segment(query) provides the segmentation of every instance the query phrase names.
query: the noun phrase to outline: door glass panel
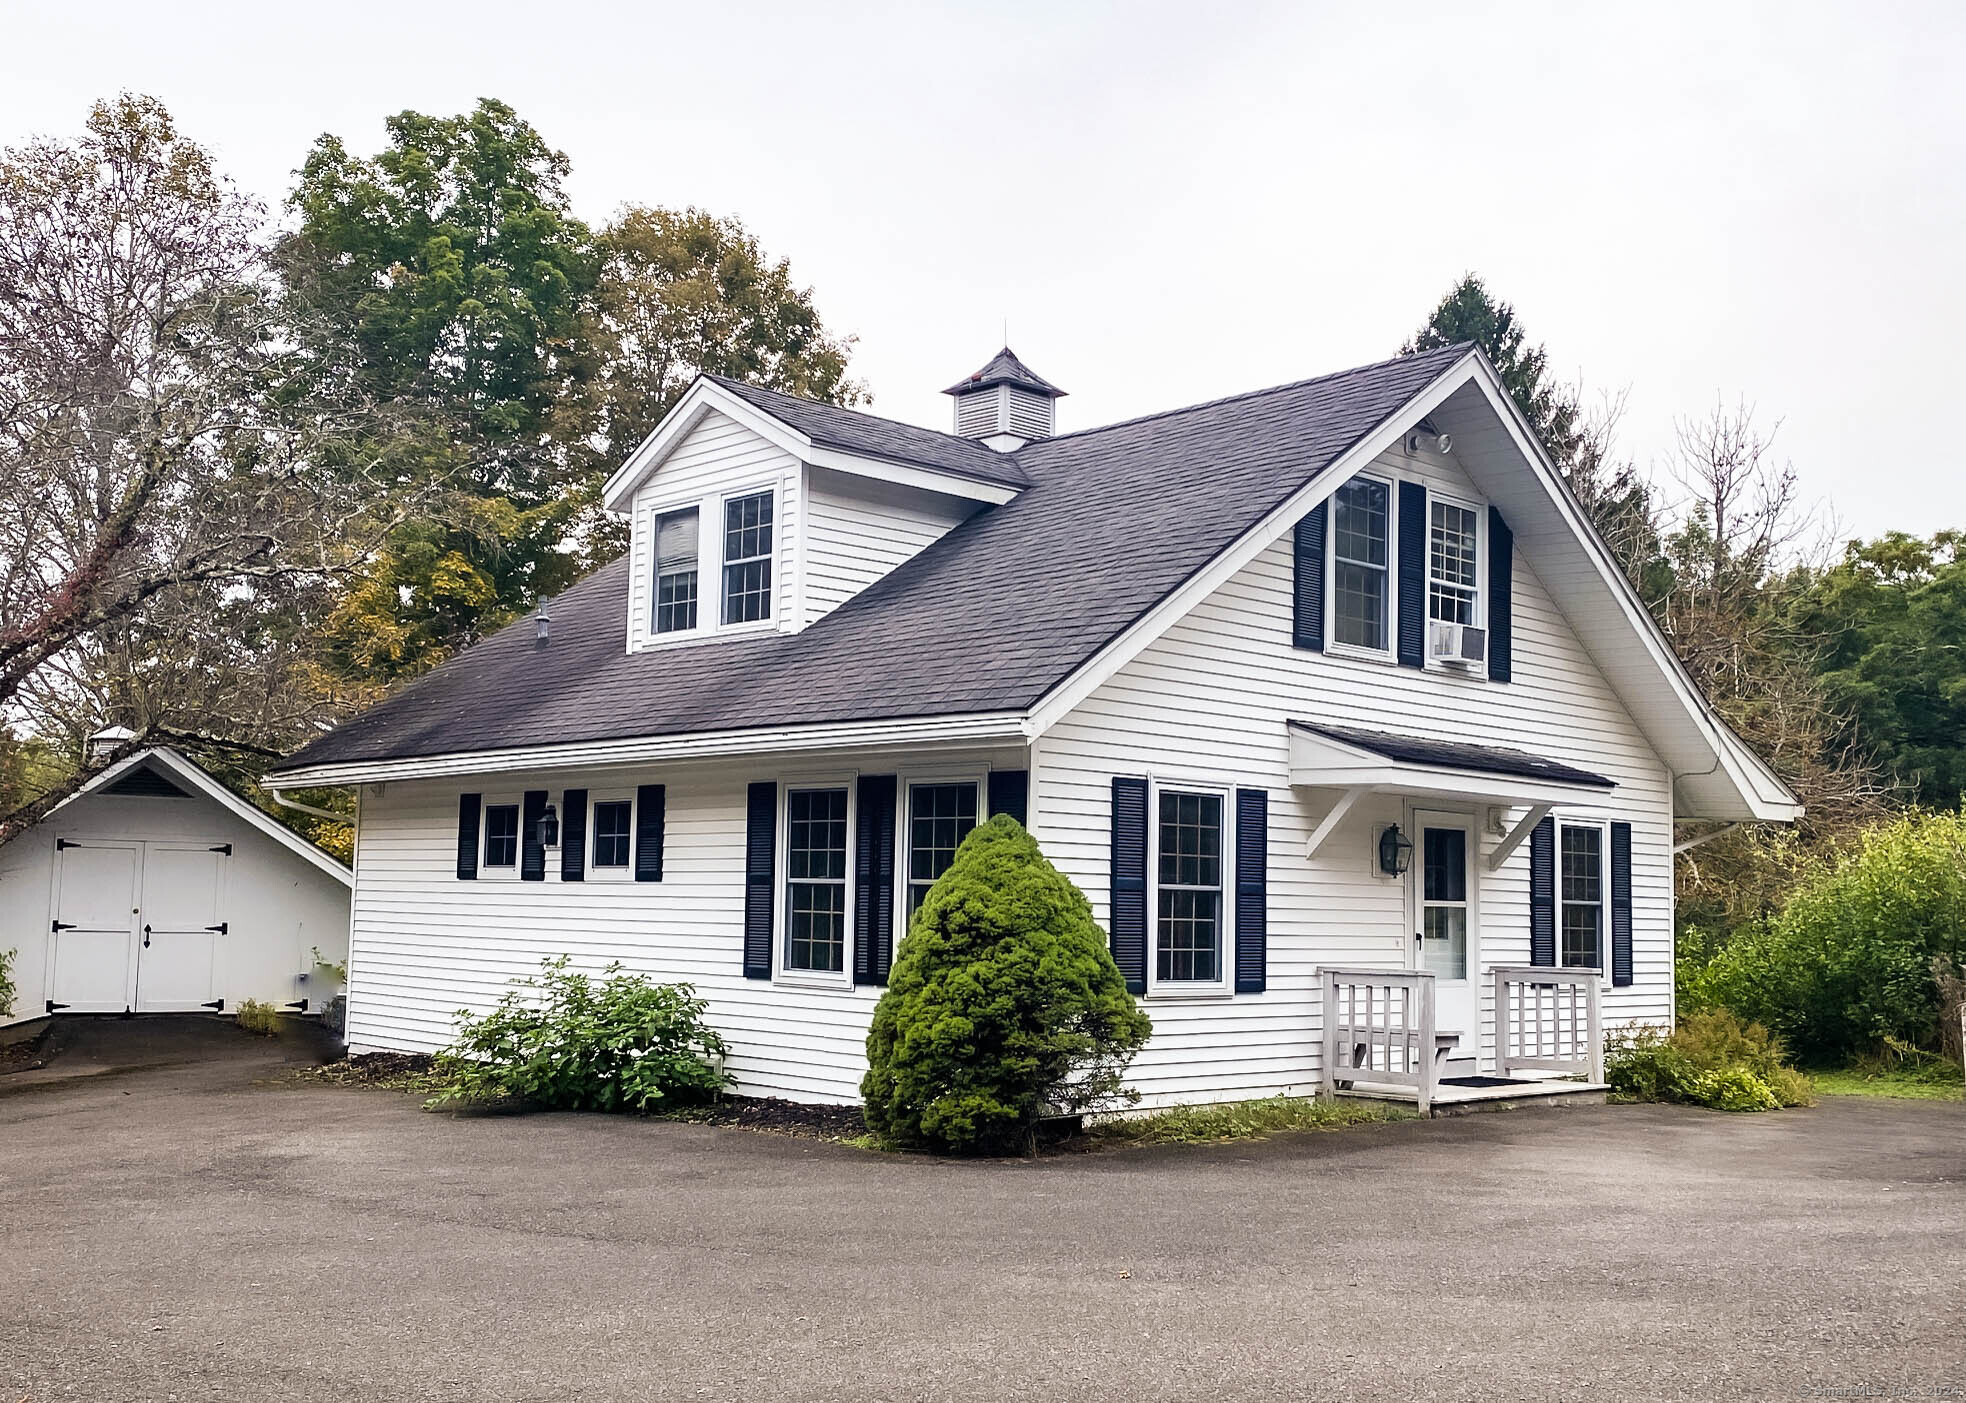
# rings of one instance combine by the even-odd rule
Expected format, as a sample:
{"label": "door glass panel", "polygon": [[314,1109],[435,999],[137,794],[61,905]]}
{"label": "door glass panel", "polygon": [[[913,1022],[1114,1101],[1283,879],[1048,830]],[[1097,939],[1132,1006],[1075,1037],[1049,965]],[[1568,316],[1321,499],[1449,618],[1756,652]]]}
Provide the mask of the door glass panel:
{"label": "door glass panel", "polygon": [[1467,978],[1467,833],[1460,828],[1423,828],[1422,893],[1419,936],[1421,967],[1443,979],[1460,980]]}

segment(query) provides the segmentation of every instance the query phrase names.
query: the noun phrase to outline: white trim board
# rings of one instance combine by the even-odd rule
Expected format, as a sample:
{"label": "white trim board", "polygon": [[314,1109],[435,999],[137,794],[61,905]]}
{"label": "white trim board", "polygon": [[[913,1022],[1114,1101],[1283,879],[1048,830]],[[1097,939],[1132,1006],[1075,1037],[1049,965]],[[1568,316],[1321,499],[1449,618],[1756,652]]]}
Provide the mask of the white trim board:
{"label": "white trim board", "polygon": [[282,788],[302,788],[510,771],[640,764],[657,761],[795,751],[911,746],[998,740],[1025,742],[1025,720],[1021,713],[1005,712],[674,735],[320,765],[279,773]]}
{"label": "white trim board", "polygon": [[99,773],[55,807],[40,821],[43,826],[69,805],[104,788],[123,775],[143,765],[152,764],[214,802],[345,885],[353,888],[353,871],[225,787],[190,760],[167,748],[153,747],[129,756]]}
{"label": "white trim board", "polygon": [[605,484],[602,499],[609,510],[626,511],[633,494],[710,411],[718,411],[756,435],[807,464],[988,504],[1002,504],[1016,497],[1020,489],[952,472],[816,445],[809,436],[794,429],[715,382],[700,376],[680,401]]}

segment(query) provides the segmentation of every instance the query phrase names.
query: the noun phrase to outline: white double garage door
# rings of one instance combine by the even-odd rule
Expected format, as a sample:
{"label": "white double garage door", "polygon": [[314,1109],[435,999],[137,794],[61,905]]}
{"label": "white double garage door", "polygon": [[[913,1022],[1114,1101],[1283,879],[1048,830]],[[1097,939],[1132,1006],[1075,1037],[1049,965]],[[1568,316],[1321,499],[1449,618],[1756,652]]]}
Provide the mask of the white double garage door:
{"label": "white double garage door", "polygon": [[156,841],[62,840],[57,847],[49,997],[53,1010],[75,1012],[170,1012],[223,1007],[214,995],[222,943],[229,931],[222,911],[231,844]]}

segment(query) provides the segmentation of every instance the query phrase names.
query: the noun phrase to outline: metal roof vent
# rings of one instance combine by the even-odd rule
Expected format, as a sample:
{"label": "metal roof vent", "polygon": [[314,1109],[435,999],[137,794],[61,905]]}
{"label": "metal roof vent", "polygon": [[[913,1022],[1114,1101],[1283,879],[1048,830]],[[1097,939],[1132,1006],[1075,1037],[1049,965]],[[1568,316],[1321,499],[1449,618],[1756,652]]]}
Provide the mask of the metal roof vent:
{"label": "metal roof vent", "polygon": [[1055,430],[1055,401],[1066,393],[1029,370],[1007,346],[978,371],[945,391],[955,400],[955,433],[977,439],[1001,451],[1012,451],[1033,440],[1050,436]]}

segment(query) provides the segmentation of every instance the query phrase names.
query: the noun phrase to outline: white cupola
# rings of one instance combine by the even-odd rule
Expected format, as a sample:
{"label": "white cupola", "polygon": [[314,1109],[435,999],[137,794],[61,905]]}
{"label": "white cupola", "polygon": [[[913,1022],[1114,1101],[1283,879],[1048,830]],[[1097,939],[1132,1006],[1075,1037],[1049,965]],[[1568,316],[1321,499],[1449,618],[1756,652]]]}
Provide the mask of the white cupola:
{"label": "white cupola", "polygon": [[999,451],[1012,452],[1031,441],[1052,435],[1055,430],[1055,401],[1066,393],[1035,374],[1006,346],[977,372],[944,391],[955,400],[955,432],[961,436],[978,439]]}

